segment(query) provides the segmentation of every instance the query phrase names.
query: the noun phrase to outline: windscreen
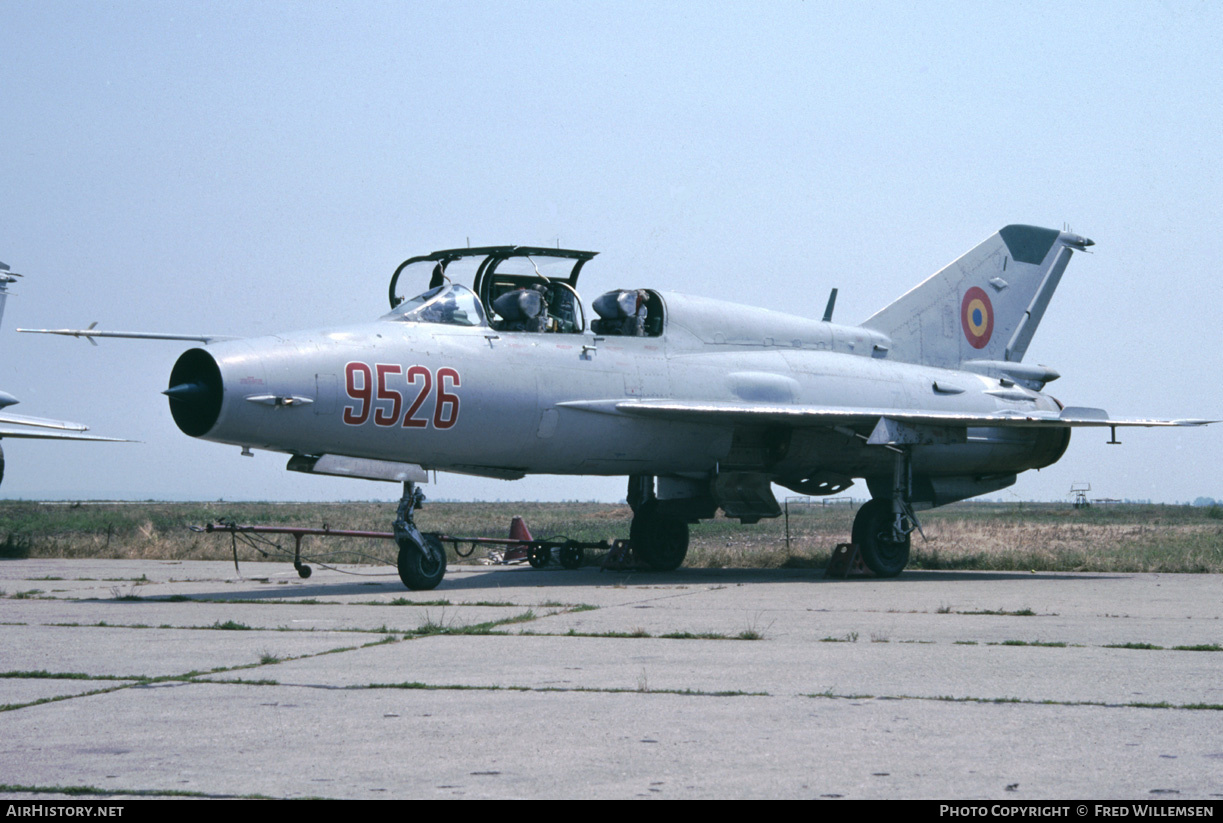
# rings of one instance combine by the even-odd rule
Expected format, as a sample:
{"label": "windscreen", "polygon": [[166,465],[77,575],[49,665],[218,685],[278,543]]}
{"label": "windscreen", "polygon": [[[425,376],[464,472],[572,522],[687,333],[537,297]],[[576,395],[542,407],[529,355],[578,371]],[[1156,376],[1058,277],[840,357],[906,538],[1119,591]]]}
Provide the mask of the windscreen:
{"label": "windscreen", "polygon": [[406,321],[465,326],[483,326],[487,325],[484,313],[475,294],[467,287],[457,284],[444,284],[404,301],[392,311],[389,316]]}

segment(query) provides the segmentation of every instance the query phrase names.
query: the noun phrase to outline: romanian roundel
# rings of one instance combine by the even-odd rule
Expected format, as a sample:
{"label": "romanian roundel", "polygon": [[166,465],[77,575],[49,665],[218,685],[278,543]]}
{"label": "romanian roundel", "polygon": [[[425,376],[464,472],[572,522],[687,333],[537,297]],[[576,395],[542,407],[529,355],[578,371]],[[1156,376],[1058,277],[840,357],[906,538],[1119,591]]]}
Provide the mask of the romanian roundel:
{"label": "romanian roundel", "polygon": [[984,348],[990,341],[994,324],[994,318],[992,305],[987,294],[980,287],[970,287],[963,297],[961,308],[961,319],[964,333],[970,345],[978,349]]}

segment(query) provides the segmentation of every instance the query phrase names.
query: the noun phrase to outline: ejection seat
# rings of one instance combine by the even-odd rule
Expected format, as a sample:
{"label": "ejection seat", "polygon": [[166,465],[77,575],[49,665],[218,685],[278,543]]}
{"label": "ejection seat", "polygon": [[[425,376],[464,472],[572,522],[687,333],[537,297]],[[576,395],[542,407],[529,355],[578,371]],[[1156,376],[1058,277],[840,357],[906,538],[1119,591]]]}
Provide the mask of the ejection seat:
{"label": "ejection seat", "polygon": [[626,290],[616,289],[603,294],[593,302],[592,307],[600,317],[591,323],[591,330],[597,334],[609,336],[657,336],[661,333],[662,319],[657,297],[647,290]]}
{"label": "ejection seat", "polygon": [[500,331],[515,331],[544,332],[548,330],[549,321],[548,304],[541,288],[519,288],[503,293],[492,302],[492,309],[501,319],[494,322],[494,327]]}

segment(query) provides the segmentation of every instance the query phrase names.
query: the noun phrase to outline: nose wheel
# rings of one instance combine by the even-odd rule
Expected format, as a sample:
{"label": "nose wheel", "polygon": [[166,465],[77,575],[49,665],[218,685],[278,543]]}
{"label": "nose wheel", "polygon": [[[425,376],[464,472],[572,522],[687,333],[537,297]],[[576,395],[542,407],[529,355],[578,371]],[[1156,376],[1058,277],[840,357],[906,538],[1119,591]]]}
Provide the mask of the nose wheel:
{"label": "nose wheel", "polygon": [[430,590],[436,587],[444,577],[446,569],[446,559],[444,547],[433,535],[425,536],[413,528],[411,533],[396,538],[399,549],[397,568],[401,580],[408,589],[415,590]]}
{"label": "nose wheel", "polygon": [[414,510],[424,503],[424,494],[409,480],[404,485],[404,494],[400,501],[394,526],[395,539],[399,548],[397,569],[402,582],[411,590],[431,590],[440,583],[446,573],[446,553],[443,545],[435,535],[423,535],[414,524]]}

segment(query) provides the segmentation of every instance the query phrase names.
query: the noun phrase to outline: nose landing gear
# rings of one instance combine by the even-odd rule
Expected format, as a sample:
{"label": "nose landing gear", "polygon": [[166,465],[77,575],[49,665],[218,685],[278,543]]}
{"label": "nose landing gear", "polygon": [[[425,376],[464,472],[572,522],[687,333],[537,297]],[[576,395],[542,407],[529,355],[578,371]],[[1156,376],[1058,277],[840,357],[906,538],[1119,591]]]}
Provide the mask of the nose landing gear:
{"label": "nose landing gear", "polygon": [[446,573],[446,553],[443,545],[435,534],[423,535],[414,524],[414,510],[424,503],[424,493],[411,481],[405,481],[403,495],[398,506],[396,519],[393,525],[395,539],[399,549],[397,564],[398,573],[405,586],[412,590],[431,590],[440,583]]}

